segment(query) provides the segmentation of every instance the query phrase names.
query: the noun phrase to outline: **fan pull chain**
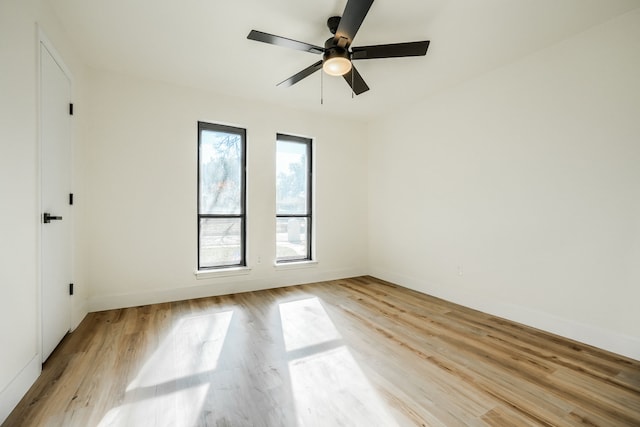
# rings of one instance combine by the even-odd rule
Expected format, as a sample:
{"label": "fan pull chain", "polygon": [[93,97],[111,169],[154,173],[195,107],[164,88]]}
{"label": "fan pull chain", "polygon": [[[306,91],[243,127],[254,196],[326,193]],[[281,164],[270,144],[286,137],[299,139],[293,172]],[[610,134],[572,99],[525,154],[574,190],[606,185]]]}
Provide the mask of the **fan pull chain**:
{"label": "fan pull chain", "polygon": [[351,72],[351,81],[352,95],[352,99],[354,99],[354,71],[355,71],[352,67]]}
{"label": "fan pull chain", "polygon": [[321,71],[321,95],[320,99],[321,101],[321,105],[323,105],[323,86],[324,74],[323,70],[319,70]]}

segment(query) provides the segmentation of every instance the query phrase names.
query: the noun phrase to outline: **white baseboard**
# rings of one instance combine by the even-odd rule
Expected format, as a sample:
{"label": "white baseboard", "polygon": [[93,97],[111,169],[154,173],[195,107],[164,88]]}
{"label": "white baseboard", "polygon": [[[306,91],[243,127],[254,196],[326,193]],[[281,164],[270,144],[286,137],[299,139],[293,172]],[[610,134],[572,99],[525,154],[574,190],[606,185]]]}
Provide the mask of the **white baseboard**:
{"label": "white baseboard", "polygon": [[590,325],[585,324],[569,319],[563,318],[544,312],[533,310],[529,308],[497,301],[474,294],[463,292],[452,288],[436,287],[426,287],[424,281],[392,272],[372,268],[370,275],[419,292],[424,293],[492,315],[500,317],[564,337],[599,348],[640,361],[640,339]]}
{"label": "white baseboard", "polygon": [[228,280],[224,277],[211,279],[206,284],[186,287],[169,288],[122,294],[102,295],[89,298],[88,307],[90,312],[152,304],[185,300],[190,299],[254,291],[310,283],[360,276],[367,274],[365,268],[354,268],[321,272],[309,272],[310,269],[296,270],[295,274],[290,271],[283,271],[286,277],[259,278],[243,280]]}
{"label": "white baseboard", "polygon": [[2,424],[27,392],[41,373],[41,358],[40,354],[36,354],[18,374],[0,393],[0,424]]}

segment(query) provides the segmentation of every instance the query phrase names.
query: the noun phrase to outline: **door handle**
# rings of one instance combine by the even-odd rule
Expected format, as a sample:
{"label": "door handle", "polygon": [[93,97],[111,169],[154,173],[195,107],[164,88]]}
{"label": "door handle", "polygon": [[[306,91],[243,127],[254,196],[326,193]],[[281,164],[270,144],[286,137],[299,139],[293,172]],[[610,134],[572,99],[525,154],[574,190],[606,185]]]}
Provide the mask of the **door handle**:
{"label": "door handle", "polygon": [[61,220],[63,219],[62,216],[53,216],[50,214],[45,212],[43,215],[43,223],[49,223],[53,220]]}

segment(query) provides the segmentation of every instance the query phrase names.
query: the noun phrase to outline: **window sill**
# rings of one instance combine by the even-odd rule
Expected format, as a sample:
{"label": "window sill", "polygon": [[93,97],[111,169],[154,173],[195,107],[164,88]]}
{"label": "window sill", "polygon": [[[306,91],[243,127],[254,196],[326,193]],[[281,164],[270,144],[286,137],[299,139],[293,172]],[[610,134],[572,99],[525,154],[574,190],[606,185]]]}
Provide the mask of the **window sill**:
{"label": "window sill", "polygon": [[196,270],[194,273],[197,280],[204,279],[222,277],[238,276],[242,275],[246,275],[251,272],[251,268],[247,267],[234,267],[230,268],[226,268],[207,270]]}
{"label": "window sill", "polygon": [[317,267],[318,262],[314,260],[310,260],[306,261],[284,262],[274,264],[274,268],[277,270],[288,270],[308,268]]}

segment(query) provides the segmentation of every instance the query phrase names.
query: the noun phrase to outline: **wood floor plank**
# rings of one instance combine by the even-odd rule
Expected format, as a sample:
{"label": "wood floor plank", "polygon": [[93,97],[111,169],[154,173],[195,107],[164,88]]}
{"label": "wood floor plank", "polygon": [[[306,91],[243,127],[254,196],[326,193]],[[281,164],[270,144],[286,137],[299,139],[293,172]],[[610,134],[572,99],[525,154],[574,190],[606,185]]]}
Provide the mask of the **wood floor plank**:
{"label": "wood floor plank", "polygon": [[354,278],[239,294],[90,313],[74,332],[67,336],[45,364],[41,376],[2,426],[33,426],[188,426],[538,426],[543,425],[640,426],[640,362],[409,290],[375,278],[366,276]]}
{"label": "wood floor plank", "polygon": [[[395,342],[396,347],[405,348],[425,362],[422,367],[432,365],[441,372],[450,374],[446,381],[450,388],[449,392],[445,394],[447,398],[453,398],[457,405],[452,411],[457,412],[469,405],[469,400],[476,396],[490,396],[496,401],[510,406],[517,409],[522,413],[533,418],[543,425],[558,425],[568,413],[571,407],[566,405],[557,405],[563,401],[549,401],[554,398],[543,392],[536,393],[529,390],[534,386],[522,387],[528,384],[512,374],[518,372],[511,370],[509,381],[505,381],[492,369],[492,365],[484,362],[485,356],[481,354],[478,356],[463,345],[457,345],[443,353],[442,348],[447,348],[446,340],[441,344],[428,350],[432,343],[439,341],[443,337],[432,337],[426,342],[418,342],[419,338],[411,337],[403,332],[406,328],[393,332],[386,330],[382,320],[378,320],[378,325],[367,324],[369,329],[373,329]],[[461,393],[462,398],[456,395],[455,390],[463,390],[476,389],[479,393],[466,394]],[[426,374],[419,372],[420,376],[426,376],[432,380],[437,377],[432,373]],[[472,418],[474,414],[466,414],[465,420]],[[360,318],[361,323],[368,320]],[[350,312],[354,316],[358,317],[354,312]],[[467,367],[470,363],[474,368]]]}

